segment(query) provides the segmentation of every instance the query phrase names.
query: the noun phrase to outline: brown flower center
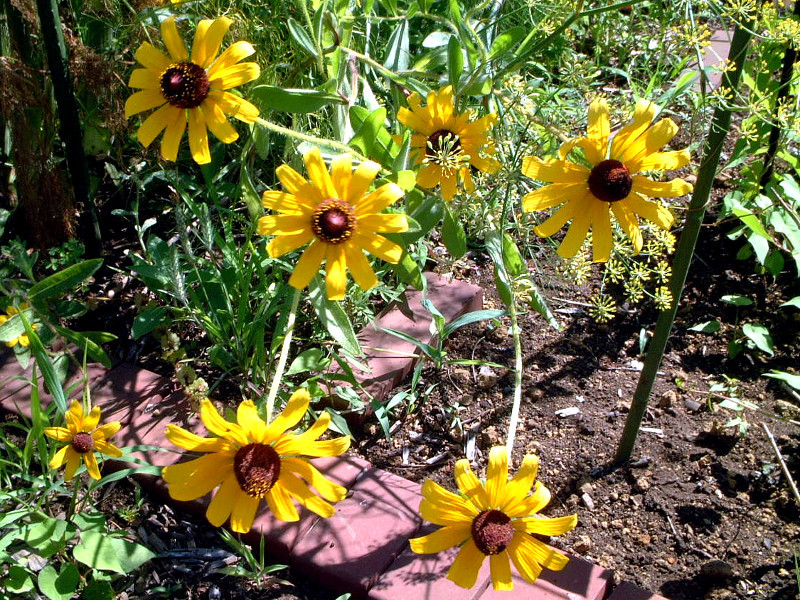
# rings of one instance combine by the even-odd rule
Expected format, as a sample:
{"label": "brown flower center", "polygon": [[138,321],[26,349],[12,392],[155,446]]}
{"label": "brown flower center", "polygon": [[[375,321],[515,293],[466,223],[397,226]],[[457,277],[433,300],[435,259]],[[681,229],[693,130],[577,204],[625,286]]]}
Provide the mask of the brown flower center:
{"label": "brown flower center", "polygon": [[263,497],[273,486],[279,477],[281,465],[280,457],[271,445],[263,444],[248,444],[238,450],[234,458],[234,472],[240,487],[244,492],[253,497]]}
{"label": "brown flower center", "polygon": [[94,440],[90,433],[83,432],[79,432],[73,437],[72,446],[75,451],[80,454],[86,454],[94,450]]}
{"label": "brown flower center", "polygon": [[511,542],[515,531],[508,516],[503,512],[496,510],[487,510],[478,514],[473,520],[471,528],[471,535],[478,549],[485,555],[494,555],[503,552]]}
{"label": "brown flower center", "polygon": [[179,108],[189,109],[198,107],[208,96],[210,88],[210,82],[207,72],[201,67],[191,62],[171,63],[160,77],[161,92],[168,103]]}
{"label": "brown flower center", "polygon": [[357,220],[353,207],[348,203],[338,199],[328,199],[318,205],[313,212],[311,226],[316,237],[326,243],[333,244],[340,244],[350,239],[356,230]]}
{"label": "brown flower center", "polygon": [[436,131],[428,137],[426,152],[426,156],[433,158],[445,155],[453,155],[458,154],[461,150],[461,144],[458,136],[454,133],[446,129],[442,129]]}
{"label": "brown flower center", "polygon": [[617,160],[609,159],[598,163],[592,170],[588,179],[589,188],[592,194],[600,200],[607,202],[614,202],[625,199],[631,192],[633,180],[629,170],[624,164]]}

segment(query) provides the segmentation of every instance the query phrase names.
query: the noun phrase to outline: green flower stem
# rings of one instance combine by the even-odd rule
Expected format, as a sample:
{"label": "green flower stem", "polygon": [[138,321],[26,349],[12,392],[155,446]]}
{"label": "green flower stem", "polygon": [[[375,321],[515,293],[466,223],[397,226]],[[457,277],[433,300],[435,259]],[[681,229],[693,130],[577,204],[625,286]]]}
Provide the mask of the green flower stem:
{"label": "green flower stem", "polygon": [[514,344],[515,360],[514,383],[514,397],[510,419],[506,448],[509,462],[511,461],[512,452],[515,440],[516,431],[518,426],[520,405],[521,405],[522,391],[523,361],[521,339],[518,324],[516,305],[516,296],[511,285],[512,302],[509,307],[509,313],[513,330],[512,333]]}
{"label": "green flower stem", "polygon": [[287,319],[286,328],[286,332],[282,343],[281,352],[266,402],[266,422],[271,423],[275,399],[283,376],[294,330],[297,310],[301,293],[301,289],[295,289],[289,314]]}
{"label": "green flower stem", "polygon": [[335,149],[345,153],[348,153],[355,158],[363,162],[368,159],[352,148],[343,143],[313,136],[299,132],[294,131],[266,120],[257,116],[255,123],[268,130],[289,137],[320,146]]}
{"label": "green flower stem", "polygon": [[[688,209],[685,224],[677,247],[673,265],[673,274],[669,284],[673,299],[671,307],[661,312],[647,353],[615,459],[616,464],[624,463],[630,459],[658,370],[662,360],[684,286],[718,165],[724,141],[729,131],[732,111],[730,107],[720,105],[716,108],[704,148],[704,157],[700,167],[692,199]],[[722,82],[723,87],[733,92],[737,90],[752,33],[743,27],[736,26],[728,56],[735,67],[724,74]]]}
{"label": "green flower stem", "polygon": [[382,74],[391,80],[401,84],[406,84],[406,78],[391,70],[385,67],[373,59],[357,51],[340,44],[339,49],[356,57],[360,61],[368,65]]}

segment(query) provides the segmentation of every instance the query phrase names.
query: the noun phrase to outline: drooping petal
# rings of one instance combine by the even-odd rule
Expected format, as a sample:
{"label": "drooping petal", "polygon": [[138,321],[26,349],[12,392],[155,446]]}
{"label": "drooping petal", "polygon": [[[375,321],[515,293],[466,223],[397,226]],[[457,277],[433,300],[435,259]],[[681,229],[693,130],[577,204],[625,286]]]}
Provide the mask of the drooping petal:
{"label": "drooping petal", "polygon": [[638,226],[638,220],[634,214],[628,209],[624,203],[614,202],[611,207],[613,213],[617,221],[630,240],[636,255],[640,252],[643,245],[643,241],[641,232]]}
{"label": "drooping petal", "polygon": [[98,440],[94,443],[96,451],[104,455],[109,457],[116,458],[122,457],[124,453],[121,449],[106,441],[102,440]]}
{"label": "drooping petal", "polygon": [[173,62],[180,62],[188,60],[188,53],[184,43],[178,32],[175,22],[175,15],[162,22],[161,28],[162,38]]}
{"label": "drooping petal", "polygon": [[613,245],[613,235],[610,217],[610,203],[604,202],[598,202],[593,205],[592,226],[592,240],[593,262],[608,262]]}
{"label": "drooping petal", "polygon": [[541,237],[549,237],[560,231],[563,226],[581,212],[586,212],[590,207],[591,200],[585,193],[582,198],[570,200],[542,223],[534,228],[534,232]]}
{"label": "drooping petal", "polygon": [[533,584],[542,572],[542,568],[534,557],[536,553],[527,550],[528,546],[525,541],[530,538],[525,534],[519,533],[515,533],[509,546],[507,551],[515,567],[524,580],[529,583]]}
{"label": "drooping petal", "polygon": [[378,284],[378,280],[362,249],[351,244],[346,244],[344,249],[347,267],[357,285],[363,290],[368,290]]}
{"label": "drooping petal", "polygon": [[[57,451],[49,463],[49,467],[52,469],[57,469],[64,465],[64,463],[69,459],[68,453],[71,452],[76,454],[70,445],[65,445]],[[66,441],[72,441],[70,440],[63,440]]]}
{"label": "drooping petal", "polygon": [[513,583],[510,565],[510,561],[507,552],[501,552],[501,553],[490,556],[490,570],[493,589],[497,591],[508,591],[513,589]]}
{"label": "drooping petal", "polygon": [[188,135],[190,150],[195,161],[199,164],[207,164],[211,162],[211,157],[208,140],[208,132],[203,111],[196,109],[188,110]]}
{"label": "drooping petal", "polygon": [[79,467],[80,467],[82,455],[76,452],[69,445],[66,455],[66,463],[65,474],[64,476],[66,481],[73,479]]}
{"label": "drooping petal", "polygon": [[284,521],[291,522],[299,520],[299,515],[296,508],[293,503],[291,497],[278,480],[265,497],[270,509],[277,519]]}
{"label": "drooping petal", "polygon": [[326,253],[326,244],[316,239],[315,239],[303,253],[295,266],[294,270],[289,280],[289,284],[297,289],[302,289],[306,287],[317,273]]}
{"label": "drooping petal", "polygon": [[202,105],[206,120],[207,125],[209,129],[215,137],[224,143],[228,144],[238,139],[239,135],[232,125],[228,121],[224,113],[219,105],[211,100],[206,99]]}
{"label": "drooping petal", "polygon": [[165,104],[146,118],[137,131],[137,136],[140,143],[146,148],[150,145],[161,132],[174,120],[176,113],[182,110],[169,104]]}
{"label": "drooping petal", "polygon": [[303,478],[309,485],[315,489],[320,496],[330,501],[335,502],[341,501],[346,497],[347,489],[330,481],[319,470],[306,460],[291,457],[282,459],[281,467],[282,471],[293,473]]}
{"label": "drooping petal", "polygon": [[208,520],[213,526],[218,527],[222,525],[228,518],[231,514],[240,496],[247,495],[241,489],[235,475],[231,470],[214,496],[206,512],[206,516]]}
{"label": "drooping petal", "polygon": [[664,206],[648,200],[639,193],[633,192],[623,201],[627,207],[636,214],[654,223],[665,230],[670,228],[674,219],[671,213]]}
{"label": "drooping petal", "polygon": [[230,526],[232,531],[239,533],[248,533],[252,527],[260,502],[260,498],[251,496],[245,493],[241,493],[237,497],[230,516]]}
{"label": "drooping petal", "polygon": [[86,465],[87,471],[91,478],[98,480],[102,477],[101,476],[98,463],[94,452],[88,452],[83,455],[84,464]]}
{"label": "drooping petal", "polygon": [[390,263],[395,264],[402,258],[403,248],[397,244],[378,234],[366,235],[356,231],[352,238],[352,242],[363,248],[369,253]]}
{"label": "drooping petal", "polygon": [[443,527],[425,536],[408,540],[413,553],[424,554],[438,553],[455,546],[459,545],[467,540],[471,537],[471,523],[463,523],[465,524]]}
{"label": "drooping petal", "polygon": [[[569,228],[557,251],[562,258],[570,258],[578,252],[586,239],[590,228],[592,213],[592,205],[588,205],[585,210],[575,215]],[[567,206],[574,203],[568,203]]]}
{"label": "drooping petal", "polygon": [[486,556],[477,547],[471,537],[461,549],[448,572],[447,578],[463,588],[470,589],[476,584],[478,574]]}
{"label": "drooping petal", "polygon": [[167,160],[172,161],[176,161],[180,146],[181,141],[187,125],[187,118],[184,110],[180,109],[175,109],[173,115],[173,120],[167,125],[161,145],[161,155]]}
{"label": "drooping petal", "polygon": [[520,562],[526,561],[537,563],[543,567],[551,570],[558,571],[563,569],[570,560],[561,553],[540,541],[528,535],[520,534],[515,534],[508,549],[509,553],[513,556],[517,556]]}

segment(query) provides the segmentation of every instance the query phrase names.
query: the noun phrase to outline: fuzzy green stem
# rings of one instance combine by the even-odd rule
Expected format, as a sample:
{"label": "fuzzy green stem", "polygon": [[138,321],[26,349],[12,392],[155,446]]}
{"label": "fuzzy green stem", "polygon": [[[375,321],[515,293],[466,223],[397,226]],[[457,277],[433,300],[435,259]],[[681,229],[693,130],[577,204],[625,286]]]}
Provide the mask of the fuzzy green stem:
{"label": "fuzzy green stem", "polygon": [[295,289],[289,314],[287,319],[285,335],[282,344],[281,351],[269,392],[266,403],[266,411],[267,423],[271,422],[275,399],[278,391],[286,364],[293,334],[298,306],[301,293],[301,289]]}
{"label": "fuzzy green stem", "polygon": [[368,159],[352,148],[343,143],[313,136],[292,130],[258,117],[255,122],[260,126],[266,129],[282,135],[320,146],[335,149],[349,154],[362,162]]}
{"label": "fuzzy green stem", "polygon": [[341,45],[338,47],[342,51],[352,55],[362,62],[368,65],[382,74],[391,80],[404,85],[408,79],[385,67],[370,57],[348,47]]}
{"label": "fuzzy green stem", "polygon": [[515,361],[514,384],[514,399],[511,413],[506,447],[509,463],[511,459],[519,417],[522,394],[522,386],[523,364],[521,339],[518,324],[516,305],[516,299],[512,286],[512,300],[509,306],[509,312],[513,330],[512,335],[514,343]]}
{"label": "fuzzy green stem", "polygon": [[[684,228],[679,240],[673,264],[673,274],[669,286],[673,299],[671,307],[661,312],[655,330],[634,395],[615,459],[616,464],[624,463],[630,459],[658,370],[662,360],[677,311],[696,244],[720,158],[722,147],[730,127],[732,111],[730,107],[719,105],[715,111],[705,145],[703,160],[700,167],[694,192],[688,209]],[[722,85],[733,92],[737,90],[752,33],[738,25],[732,39],[728,57],[734,65],[733,69],[724,74]]]}

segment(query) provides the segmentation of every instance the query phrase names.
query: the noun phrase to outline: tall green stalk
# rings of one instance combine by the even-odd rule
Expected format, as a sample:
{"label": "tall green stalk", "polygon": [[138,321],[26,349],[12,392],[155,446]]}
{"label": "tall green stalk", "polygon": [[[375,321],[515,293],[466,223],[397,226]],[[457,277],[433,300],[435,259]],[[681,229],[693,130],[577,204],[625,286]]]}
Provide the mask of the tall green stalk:
{"label": "tall green stalk", "polygon": [[[658,370],[663,357],[684,287],[720,158],[724,141],[728,133],[733,110],[729,107],[720,105],[715,111],[710,129],[704,147],[704,157],[699,170],[694,192],[688,209],[684,228],[679,240],[673,264],[673,273],[669,286],[673,299],[671,307],[661,312],[644,363],[615,459],[615,463],[620,464],[630,459]],[[728,57],[735,66],[724,74],[721,85],[735,97],[752,33],[745,27],[737,25],[732,39]]]}

